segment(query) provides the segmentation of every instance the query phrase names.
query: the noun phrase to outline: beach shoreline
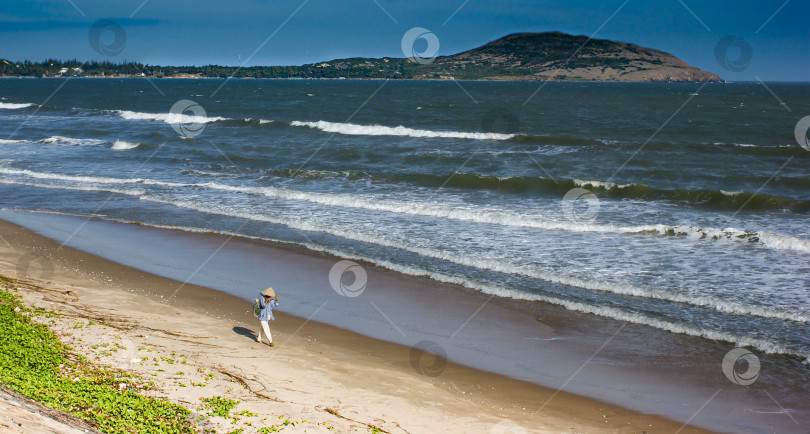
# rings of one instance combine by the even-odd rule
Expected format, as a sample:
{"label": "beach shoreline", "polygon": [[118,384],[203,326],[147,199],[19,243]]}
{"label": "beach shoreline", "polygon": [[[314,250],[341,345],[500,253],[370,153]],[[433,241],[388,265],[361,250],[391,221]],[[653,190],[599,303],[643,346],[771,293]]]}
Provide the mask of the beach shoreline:
{"label": "beach shoreline", "polygon": [[[278,344],[275,348],[259,347],[250,333],[257,328],[243,299],[191,284],[167,305],[158,301],[167,287],[176,286],[178,282],[126,267],[93,255],[66,247],[8,222],[0,222],[0,232],[3,236],[1,272],[13,276],[17,273],[15,259],[34,251],[54,264],[53,276],[44,286],[50,292],[68,289],[78,295],[78,301],[68,303],[79,311],[103,313],[131,326],[133,322],[152,329],[196,335],[202,340],[218,337],[224,341],[217,357],[192,345],[186,348],[196,363],[212,363],[212,357],[223,363],[222,353],[268,351],[279,353],[285,360],[282,365],[291,369],[318,372],[317,379],[308,378],[313,388],[325,388],[340,396],[342,403],[329,403],[335,396],[310,397],[314,402],[300,402],[305,407],[336,407],[341,414],[353,414],[355,420],[383,421],[380,427],[418,432],[433,430],[452,432],[474,429],[486,432],[499,423],[514,423],[530,432],[611,430],[616,431],[675,431],[683,425],[658,416],[645,415],[587,398],[469,368],[448,362],[440,376],[434,378],[416,373],[408,361],[409,348],[367,337],[341,329],[279,312],[273,327]],[[285,380],[280,372],[265,380],[293,384],[308,396],[306,381]],[[172,342],[171,334],[164,334],[169,346],[180,351],[184,342]],[[529,407],[547,401],[541,412],[532,413]],[[370,395],[377,404],[371,405],[362,395]],[[428,409],[423,406],[427,402],[441,403]],[[697,428],[687,427],[682,432],[699,432]],[[392,391],[398,385],[410,390]],[[315,354],[329,354],[326,361]],[[169,315],[155,315],[164,309]],[[203,330],[212,334],[202,338]],[[376,383],[384,378],[388,384]],[[195,321],[185,322],[190,315]]]}

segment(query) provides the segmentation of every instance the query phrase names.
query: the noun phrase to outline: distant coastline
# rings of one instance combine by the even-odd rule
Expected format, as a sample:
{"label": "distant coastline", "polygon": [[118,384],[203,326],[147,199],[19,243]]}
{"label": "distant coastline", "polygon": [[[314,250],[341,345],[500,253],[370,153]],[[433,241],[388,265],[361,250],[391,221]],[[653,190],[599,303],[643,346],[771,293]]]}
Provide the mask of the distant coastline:
{"label": "distant coastline", "polygon": [[128,62],[122,63],[50,59],[40,62],[25,61],[18,63],[0,58],[0,77],[60,77],[215,79],[366,79],[464,80],[483,81],[564,81],[589,82],[723,82],[720,77],[692,66],[668,53],[627,43],[594,39],[555,32],[543,33],[525,33],[509,35],[474,49],[453,55],[430,58],[348,58],[295,66],[162,66]]}

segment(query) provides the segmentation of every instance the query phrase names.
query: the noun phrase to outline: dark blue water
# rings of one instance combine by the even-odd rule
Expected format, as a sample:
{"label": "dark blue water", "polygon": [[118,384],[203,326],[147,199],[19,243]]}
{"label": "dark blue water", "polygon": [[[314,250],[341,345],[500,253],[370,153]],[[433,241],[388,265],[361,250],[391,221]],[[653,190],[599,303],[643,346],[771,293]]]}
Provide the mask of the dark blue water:
{"label": "dark blue water", "polygon": [[[194,230],[202,229],[302,244],[312,249],[450,283],[502,297],[558,304],[572,310],[741,345],[804,360],[810,355],[810,228],[810,152],[797,145],[793,127],[810,109],[810,84],[705,84],[549,83],[528,102],[537,85],[529,83],[232,80],[218,90],[223,80],[74,80],[4,79],[0,83],[0,204],[3,208],[56,211]],[[197,103],[203,112],[171,113],[173,105],[184,98]]]}

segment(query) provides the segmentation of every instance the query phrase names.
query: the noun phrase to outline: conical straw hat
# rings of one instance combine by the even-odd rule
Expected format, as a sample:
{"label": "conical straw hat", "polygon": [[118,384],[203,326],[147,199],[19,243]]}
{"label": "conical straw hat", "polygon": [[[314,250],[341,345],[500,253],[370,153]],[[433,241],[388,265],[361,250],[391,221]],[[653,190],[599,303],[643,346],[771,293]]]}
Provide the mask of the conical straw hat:
{"label": "conical straw hat", "polygon": [[275,292],[272,287],[269,287],[260,292],[262,293],[260,294],[271,297],[275,297],[276,296]]}

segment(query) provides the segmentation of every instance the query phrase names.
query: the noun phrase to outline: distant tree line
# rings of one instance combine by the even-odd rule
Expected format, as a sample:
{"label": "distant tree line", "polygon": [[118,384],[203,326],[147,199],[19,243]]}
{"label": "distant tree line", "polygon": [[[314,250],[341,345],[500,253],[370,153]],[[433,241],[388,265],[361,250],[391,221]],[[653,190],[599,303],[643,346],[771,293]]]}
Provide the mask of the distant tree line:
{"label": "distant tree line", "polygon": [[0,59],[0,76],[23,77],[47,77],[70,76],[95,77],[108,76],[141,76],[157,78],[182,76],[187,75],[212,78],[349,78],[412,78],[418,66],[403,59],[391,59],[385,62],[380,59],[359,59],[343,59],[334,65],[328,63],[312,64],[297,66],[261,66],[237,67],[213,65],[199,66],[161,66],[130,62],[113,63],[108,61],[100,62],[96,61],[84,62],[75,59],[66,61],[51,59],[40,62],[23,61],[19,63]]}

